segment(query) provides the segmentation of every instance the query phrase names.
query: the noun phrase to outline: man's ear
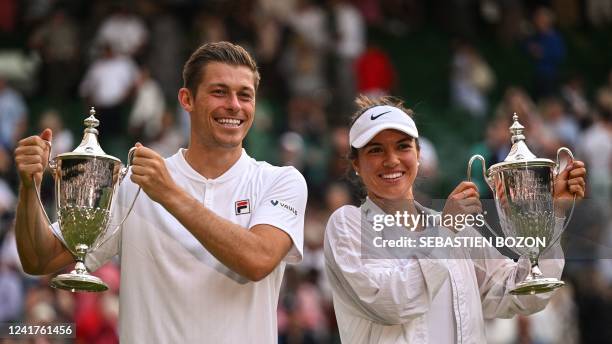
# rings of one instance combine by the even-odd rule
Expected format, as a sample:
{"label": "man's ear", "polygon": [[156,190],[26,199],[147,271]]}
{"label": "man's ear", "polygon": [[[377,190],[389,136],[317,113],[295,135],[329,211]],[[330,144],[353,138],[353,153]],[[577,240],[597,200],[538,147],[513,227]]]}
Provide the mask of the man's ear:
{"label": "man's ear", "polygon": [[193,109],[193,104],[194,100],[189,89],[187,88],[180,88],[178,94],[178,100],[182,108],[186,111],[190,113]]}

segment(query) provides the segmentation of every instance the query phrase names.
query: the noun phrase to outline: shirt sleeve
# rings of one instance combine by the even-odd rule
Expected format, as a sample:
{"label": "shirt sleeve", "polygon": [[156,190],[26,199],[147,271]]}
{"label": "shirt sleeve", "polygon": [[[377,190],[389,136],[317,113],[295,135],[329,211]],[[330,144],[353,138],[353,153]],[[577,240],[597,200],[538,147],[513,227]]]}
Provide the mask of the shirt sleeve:
{"label": "shirt sleeve", "polygon": [[449,275],[445,259],[438,259],[424,256],[407,259],[366,259],[361,256],[361,229],[360,212],[343,207],[334,213],[327,224],[324,248],[327,274],[334,291],[334,297],[349,305],[363,316],[383,325],[393,325],[405,323],[427,312],[433,299]]}
{"label": "shirt sleeve", "polygon": [[[478,259],[473,259],[483,308],[484,319],[501,318],[510,318],[517,314],[528,315],[544,309],[554,292],[531,295],[513,295],[508,292],[519,283],[524,280],[531,268],[528,257],[522,256],[517,263],[504,256],[494,248],[487,248],[478,253]],[[561,246],[557,243],[539,259],[538,265],[544,277],[560,278],[564,267],[564,258]],[[558,217],[555,221],[555,232],[561,229],[564,223],[564,219]]]}
{"label": "shirt sleeve", "polygon": [[289,235],[292,241],[292,246],[288,254],[284,257],[284,261],[290,263],[298,263],[302,260],[303,256],[304,218],[307,199],[307,187],[303,176],[294,167],[284,167],[277,176],[271,179],[265,192],[259,199],[249,226],[251,228],[259,224],[265,224],[273,226],[283,231]]}

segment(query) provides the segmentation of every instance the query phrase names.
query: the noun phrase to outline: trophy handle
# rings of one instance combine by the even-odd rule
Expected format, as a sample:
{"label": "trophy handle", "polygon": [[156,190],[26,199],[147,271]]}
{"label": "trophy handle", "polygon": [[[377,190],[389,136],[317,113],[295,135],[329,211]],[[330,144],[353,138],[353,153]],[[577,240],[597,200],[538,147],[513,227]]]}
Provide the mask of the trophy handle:
{"label": "trophy handle", "polygon": [[481,161],[482,171],[483,177],[485,182],[494,193],[493,188],[487,175],[486,168],[486,162],[483,156],[477,154],[471,157],[468,163],[467,172],[467,180],[471,182],[472,178],[472,166],[475,160],[479,160]]}
{"label": "trophy handle", "polygon": [[573,154],[570,149],[569,149],[565,147],[562,147],[557,150],[556,159],[556,163],[554,173],[555,171],[555,177],[561,172],[560,169],[561,166],[560,161],[560,156],[561,152],[565,152],[569,157],[569,162],[567,163],[572,163],[574,162],[574,158]]}
{"label": "trophy handle", "polygon": [[[32,176],[32,182],[34,186],[35,190],[36,197],[40,208],[49,227],[54,235],[64,246],[68,248],[69,246],[65,241],[62,236],[53,225],[53,224],[48,215],[42,202],[40,194],[40,190],[35,180],[34,176]],[[50,159],[52,144],[49,140],[43,140],[49,148],[48,164],[48,168],[52,171],[53,175],[55,175],[57,166],[55,160]],[[43,170],[42,176],[44,176],[44,172]]]}
{"label": "trophy handle", "polygon": [[[468,163],[467,172],[467,180],[471,182],[472,180],[472,166],[475,160],[480,160],[481,162],[483,177],[485,182],[489,187],[493,193],[495,193],[489,177],[487,176],[486,167],[486,162],[483,156],[478,154],[471,157]],[[499,233],[490,226],[485,219],[484,224],[488,231],[496,237],[505,237]]]}
{"label": "trophy handle", "polygon": [[[111,234],[106,236],[104,240],[98,243],[96,243],[92,249],[92,251],[96,249],[108,241],[124,223],[131,212],[140,193],[142,187],[139,187],[133,200],[130,205],[126,214],[122,219],[118,225],[112,230]],[[119,181],[119,185],[121,183],[132,165],[133,160],[136,147],[132,147],[128,152],[127,163],[125,167],[121,169]]]}
{"label": "trophy handle", "polygon": [[[554,171],[554,176],[557,177],[561,171],[560,155],[563,151],[568,155],[569,159],[568,164],[574,162],[574,158],[573,154],[569,148],[562,147],[557,150],[556,159],[556,163]],[[576,201],[576,195],[574,194],[572,205],[569,216],[565,222],[563,227],[552,241],[550,245],[547,245],[546,250],[555,245],[560,239],[562,234],[565,230],[569,224],[573,215],[574,210]]]}

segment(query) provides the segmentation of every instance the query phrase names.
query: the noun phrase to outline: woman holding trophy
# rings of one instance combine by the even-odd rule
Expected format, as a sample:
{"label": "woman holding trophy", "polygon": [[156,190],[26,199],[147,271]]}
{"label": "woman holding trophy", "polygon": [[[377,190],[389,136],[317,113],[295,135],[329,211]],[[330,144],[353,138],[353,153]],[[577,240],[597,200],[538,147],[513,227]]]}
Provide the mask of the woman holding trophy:
{"label": "woman holding trophy", "polygon": [[[335,311],[342,341],[346,343],[485,343],[484,319],[535,313],[545,307],[552,293],[533,293],[529,295],[513,295],[509,292],[528,275],[530,270],[529,260],[523,257],[517,262],[503,256],[493,247],[432,247],[418,243],[431,243],[426,236],[450,239],[454,243],[459,236],[483,239],[474,229],[459,222],[483,211],[476,185],[467,181],[461,182],[449,195],[441,215],[414,202],[413,187],[419,167],[419,153],[418,131],[409,111],[396,99],[387,97],[374,100],[363,96],[357,99],[358,110],[352,122],[349,135],[352,167],[368,193],[361,207],[345,206],[337,210],[328,221],[325,240],[326,271],[332,286]],[[586,169],[582,161],[574,161],[554,177],[554,200],[584,198]],[[543,276],[560,278],[564,263],[560,247],[556,245],[553,259],[543,259],[539,263]],[[563,228],[564,218],[555,218],[555,229]],[[435,222],[448,217],[457,221],[448,225]],[[420,216],[426,219],[422,221],[399,221]],[[406,236],[402,241],[384,239],[399,236]]]}

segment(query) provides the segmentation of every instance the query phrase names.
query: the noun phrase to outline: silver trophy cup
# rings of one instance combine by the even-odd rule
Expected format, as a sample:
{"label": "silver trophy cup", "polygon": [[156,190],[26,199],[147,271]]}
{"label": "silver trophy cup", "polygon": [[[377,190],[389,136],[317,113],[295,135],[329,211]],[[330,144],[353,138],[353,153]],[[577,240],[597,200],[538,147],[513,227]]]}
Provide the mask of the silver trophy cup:
{"label": "silver trophy cup", "polygon": [[95,117],[95,110],[91,108],[90,115],[84,122],[86,126],[82,142],[74,151],[58,155],[55,159],[49,161],[49,168],[54,178],[57,216],[57,228],[52,225],[40,198],[40,193],[34,181],[39,204],[54,234],[72,254],[76,261],[75,269],[69,273],[56,276],[50,283],[52,287],[73,291],[104,291],[109,288],[101,279],[88,273],[84,263],[86,254],[94,250],[104,242],[102,238],[109,237],[121,226],[131,211],[140,191],[140,187],[125,216],[108,236],[113,200],[119,185],[127,173],[133,157],[134,147],[129,151],[127,166],[123,167],[120,160],[105,153],[100,146],[97,139],[99,122]]}
{"label": "silver trophy cup", "polygon": [[[511,247],[514,252],[522,256],[527,256],[531,263],[531,269],[524,281],[518,283],[509,293],[517,295],[534,294],[548,292],[563,286],[564,282],[555,278],[544,278],[538,266],[539,257],[550,248],[559,240],[564,228],[555,232],[554,196],[554,179],[560,171],[559,155],[563,152],[567,153],[572,163],[573,155],[569,149],[563,147],[558,150],[556,163],[549,159],[536,158],[526,145],[523,133],[524,128],[518,121],[518,117],[515,113],[513,117],[514,122],[510,128],[512,135],[512,149],[504,161],[490,167],[487,172],[484,158],[479,155],[475,155],[469,160],[467,172],[470,181],[472,164],[476,159],[481,161],[484,180],[492,190],[499,218],[502,235],[507,238],[516,238],[520,237],[537,239],[546,243],[544,247],[536,245],[515,246]],[[489,227],[490,231],[497,236],[498,234]]]}

